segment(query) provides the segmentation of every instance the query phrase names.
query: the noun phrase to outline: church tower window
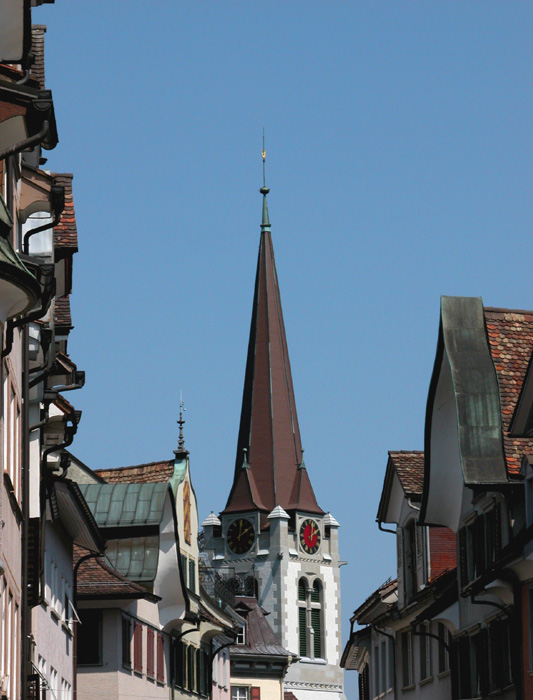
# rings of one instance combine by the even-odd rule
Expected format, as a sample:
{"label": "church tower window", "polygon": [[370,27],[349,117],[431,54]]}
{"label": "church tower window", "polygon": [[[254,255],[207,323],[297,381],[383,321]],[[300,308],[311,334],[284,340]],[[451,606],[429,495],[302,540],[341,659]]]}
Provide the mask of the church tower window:
{"label": "church tower window", "polygon": [[313,587],[308,587],[307,580],[303,578],[299,580],[298,589],[299,627],[299,649],[300,655],[309,658],[323,658],[323,653],[322,632],[323,628],[322,621],[322,587],[320,582],[317,578],[313,583]]}

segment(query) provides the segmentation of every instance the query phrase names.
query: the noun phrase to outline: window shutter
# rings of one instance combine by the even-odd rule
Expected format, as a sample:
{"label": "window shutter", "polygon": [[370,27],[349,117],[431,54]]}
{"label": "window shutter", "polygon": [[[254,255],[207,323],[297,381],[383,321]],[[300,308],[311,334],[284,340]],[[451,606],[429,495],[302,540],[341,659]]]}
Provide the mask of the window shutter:
{"label": "window shutter", "polygon": [[485,571],[486,566],[485,557],[485,516],[477,516],[474,524],[475,546],[476,572],[477,577]]}
{"label": "window shutter", "polygon": [[298,600],[301,601],[305,601],[306,597],[305,584],[303,580],[300,580],[298,586]]}
{"label": "window shutter", "polygon": [[260,700],[260,688],[258,687],[252,687],[251,690],[251,700]]}
{"label": "window shutter", "polygon": [[307,656],[307,640],[306,617],[306,609],[300,606],[299,611],[299,650],[300,656]]}
{"label": "window shutter", "polygon": [[314,609],[311,612],[311,622],[314,632],[314,647],[313,652],[315,658],[322,658],[322,654],[321,633],[322,635],[320,616],[321,611]]}
{"label": "window shutter", "polygon": [[164,638],[162,634],[158,633],[157,636],[157,681],[163,683],[164,681]]}
{"label": "window shutter", "polygon": [[142,625],[136,621],[134,624],[134,670],[137,672],[142,673]]}
{"label": "window shutter", "polygon": [[154,632],[151,628],[147,628],[147,660],[146,664],[147,674],[150,678],[154,678]]}
{"label": "window shutter", "polygon": [[466,532],[466,528],[462,528],[459,532],[459,545],[460,573],[461,587],[464,588],[468,583],[468,573]]}

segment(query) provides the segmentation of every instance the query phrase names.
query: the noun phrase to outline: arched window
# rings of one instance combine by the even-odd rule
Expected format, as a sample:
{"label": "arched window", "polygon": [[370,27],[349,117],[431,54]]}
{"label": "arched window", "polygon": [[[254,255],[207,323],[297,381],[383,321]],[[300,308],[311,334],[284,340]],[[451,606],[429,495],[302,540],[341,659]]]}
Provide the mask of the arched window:
{"label": "arched window", "polygon": [[301,578],[298,584],[299,641],[299,650],[300,656],[311,658],[324,658],[323,649],[323,642],[322,605],[323,591],[321,582],[316,578],[311,587],[305,578]]}

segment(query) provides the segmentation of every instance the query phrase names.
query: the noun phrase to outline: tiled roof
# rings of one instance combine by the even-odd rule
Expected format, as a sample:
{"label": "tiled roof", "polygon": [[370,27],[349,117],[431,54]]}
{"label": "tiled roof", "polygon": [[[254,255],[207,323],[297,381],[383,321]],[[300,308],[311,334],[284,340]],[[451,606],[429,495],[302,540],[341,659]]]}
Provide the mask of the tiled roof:
{"label": "tiled roof", "polygon": [[485,319],[490,347],[497,374],[500,392],[505,454],[509,473],[518,475],[523,454],[533,449],[533,439],[525,438],[512,438],[508,436],[509,427],[526,373],[533,348],[533,311],[522,311],[506,309],[485,308]]}
{"label": "tiled roof", "polygon": [[230,645],[230,655],[253,655],[282,656],[286,657],[295,655],[290,653],[282,647],[267,620],[265,611],[259,606],[255,598],[245,597],[235,597],[235,610],[246,619],[246,643],[242,644]]}
{"label": "tiled roof", "polygon": [[[89,598],[96,597],[147,597],[151,595],[144,587],[125,578],[106,563],[103,557],[91,557],[80,564],[77,577],[77,593],[79,597]],[[73,563],[76,564],[82,557],[86,555],[87,551],[74,545]]]}
{"label": "tiled roof", "polygon": [[407,496],[421,496],[423,487],[424,473],[424,451],[389,451],[389,457],[393,465],[400,480],[403,489]]}
{"label": "tiled roof", "polygon": [[148,483],[165,482],[169,480],[173,474],[174,464],[174,460],[165,460],[167,461],[154,462],[133,466],[110,469],[105,469],[95,470],[95,473],[109,483]]}
{"label": "tiled roof", "polygon": [[52,173],[56,184],[64,186],[65,190],[65,206],[59,222],[54,229],[54,245],[56,249],[63,248],[73,249],[70,251],[75,253],[78,249],[78,243],[76,222],[73,199],[72,184],[73,175],[70,173]]}
{"label": "tiled roof", "polygon": [[70,298],[68,294],[62,297],[56,297],[54,301],[54,315],[56,328],[60,327],[64,329],[73,329],[70,306]]}
{"label": "tiled roof", "polygon": [[45,72],[44,49],[44,35],[46,31],[46,25],[32,25],[31,31],[32,39],[32,47],[31,49],[34,56],[34,62],[31,68],[31,76],[38,84],[40,89],[45,89]]}

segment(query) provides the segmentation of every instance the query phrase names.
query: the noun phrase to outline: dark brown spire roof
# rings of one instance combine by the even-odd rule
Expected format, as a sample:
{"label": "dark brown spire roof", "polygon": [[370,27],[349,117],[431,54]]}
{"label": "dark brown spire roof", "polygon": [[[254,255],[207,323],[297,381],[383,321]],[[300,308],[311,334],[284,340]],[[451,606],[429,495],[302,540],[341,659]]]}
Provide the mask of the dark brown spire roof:
{"label": "dark brown spire roof", "polygon": [[244,389],[233,486],[224,512],[234,512],[246,510],[258,510],[270,512],[279,504],[287,511],[296,509],[316,513],[323,513],[318,505],[304,464],[293,386],[270,228],[265,224],[261,233]]}

